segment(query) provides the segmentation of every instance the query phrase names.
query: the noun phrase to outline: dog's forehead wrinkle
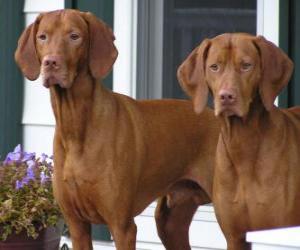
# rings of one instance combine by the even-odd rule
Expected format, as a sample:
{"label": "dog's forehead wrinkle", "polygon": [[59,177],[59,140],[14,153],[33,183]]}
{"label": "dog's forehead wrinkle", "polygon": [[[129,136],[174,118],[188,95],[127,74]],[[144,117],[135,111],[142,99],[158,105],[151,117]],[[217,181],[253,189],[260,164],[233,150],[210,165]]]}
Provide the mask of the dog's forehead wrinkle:
{"label": "dog's forehead wrinkle", "polygon": [[44,15],[40,21],[38,28],[38,32],[42,32],[51,33],[58,29],[61,25],[62,24],[60,18],[53,18],[53,16],[57,16],[57,15],[56,11],[55,13],[49,13]]}
{"label": "dog's forehead wrinkle", "polygon": [[258,57],[259,56],[257,51],[255,47],[252,42],[248,39],[244,39],[242,45],[233,39],[229,41],[228,39],[223,43],[219,42],[221,41],[216,41],[216,42],[212,44],[209,54],[208,61],[216,63],[223,63],[231,59],[234,59],[234,62],[240,63],[243,62],[251,62],[255,61]]}
{"label": "dog's forehead wrinkle", "polygon": [[67,32],[78,31],[76,32],[81,31],[83,32],[87,30],[87,25],[83,18],[77,13],[73,11],[69,10],[65,11],[56,11],[45,14],[41,20],[39,24],[39,28],[38,31],[43,32],[52,33],[62,28]]}
{"label": "dog's forehead wrinkle", "polygon": [[66,28],[67,28],[70,30],[77,30],[84,31],[88,29],[86,21],[83,18],[83,17],[76,12],[66,12],[62,19],[63,23],[64,23]]}
{"label": "dog's forehead wrinkle", "polygon": [[257,50],[256,50],[253,45],[253,49],[243,49],[237,52],[236,55],[236,62],[239,63],[251,63],[255,65],[259,62],[260,58],[260,57]]}
{"label": "dog's forehead wrinkle", "polygon": [[217,62],[222,62],[226,59],[230,52],[232,48],[232,35],[230,34],[224,34],[218,36],[213,39],[209,53],[209,57],[216,61]]}
{"label": "dog's forehead wrinkle", "polygon": [[228,47],[218,44],[213,44],[210,51],[209,50],[208,62],[211,63],[224,63],[227,59],[229,52],[229,51]]}

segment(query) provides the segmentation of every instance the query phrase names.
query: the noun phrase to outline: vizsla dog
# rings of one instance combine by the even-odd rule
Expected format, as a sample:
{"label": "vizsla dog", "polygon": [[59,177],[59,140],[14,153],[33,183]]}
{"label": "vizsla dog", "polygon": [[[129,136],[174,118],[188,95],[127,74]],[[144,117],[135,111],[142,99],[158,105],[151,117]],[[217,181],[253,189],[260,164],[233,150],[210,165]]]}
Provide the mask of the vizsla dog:
{"label": "vizsla dog", "polygon": [[256,37],[246,34],[224,34],[211,39],[204,40],[190,55],[178,70],[178,76],[182,86],[193,98],[196,111],[201,112],[206,104],[207,94],[210,90],[214,96],[215,114],[221,121],[221,131],[217,147],[216,165],[213,188],[213,200],[218,220],[227,240],[229,250],[251,249],[245,241],[245,235],[247,231],[289,226],[300,225],[300,108],[282,109],[276,108],[273,104],[275,98],[288,82],[292,73],[293,65],[289,58],[276,46],[260,36]]}
{"label": "vizsla dog", "polygon": [[[62,10],[42,14],[25,30],[20,38],[15,57],[24,75],[31,80],[35,80],[41,73],[44,86],[50,89],[51,101],[56,121],[54,144],[54,192],[70,230],[74,250],[83,250],[92,249],[90,230],[90,223],[106,223],[109,227],[118,250],[124,249],[131,250],[135,249],[136,228],[133,218],[159,196],[165,196],[161,201],[157,211],[158,227],[168,249],[189,249],[188,240],[188,229],[182,226],[183,230],[168,231],[168,222],[177,223],[165,213],[165,206],[178,212],[177,207],[193,205],[194,212],[198,205],[209,202],[212,192],[213,163],[219,130],[219,125],[212,111],[206,109],[199,117],[193,113],[192,102],[181,100],[136,101],[126,96],[114,93],[104,87],[100,81],[110,70],[117,56],[117,51],[113,43],[114,37],[110,29],[101,21],[91,14],[72,10]],[[192,217],[184,215],[180,220],[188,226]],[[166,239],[177,238],[177,245],[173,247],[174,242]]]}

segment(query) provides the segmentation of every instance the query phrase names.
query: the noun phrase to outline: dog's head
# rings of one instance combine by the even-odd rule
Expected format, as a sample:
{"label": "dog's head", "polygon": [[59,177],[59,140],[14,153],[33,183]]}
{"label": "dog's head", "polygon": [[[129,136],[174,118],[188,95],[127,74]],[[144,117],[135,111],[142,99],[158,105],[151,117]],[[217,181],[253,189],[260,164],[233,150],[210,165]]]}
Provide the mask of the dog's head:
{"label": "dog's head", "polygon": [[57,84],[64,88],[70,88],[74,80],[78,74],[85,71],[89,73],[96,79],[105,77],[109,73],[118,54],[116,49],[113,43],[114,37],[110,28],[103,22],[90,13],[86,13],[73,10],[61,10],[41,14],[36,18],[35,22],[25,29],[19,40],[15,56],[16,61],[23,73],[29,80],[36,80],[41,73],[44,86],[47,87]]}
{"label": "dog's head", "polygon": [[194,108],[197,113],[201,112],[206,104],[209,89],[213,95],[216,117],[221,115],[228,116],[234,115],[240,117],[245,117],[249,111],[250,105],[256,96],[259,95],[266,110],[271,110],[276,97],[289,80],[293,69],[293,64],[289,58],[280,49],[270,42],[260,36],[256,37],[248,34],[224,34],[211,39],[206,39],[192,52],[179,68],[177,74],[180,84],[187,94],[192,97],[194,104]]}

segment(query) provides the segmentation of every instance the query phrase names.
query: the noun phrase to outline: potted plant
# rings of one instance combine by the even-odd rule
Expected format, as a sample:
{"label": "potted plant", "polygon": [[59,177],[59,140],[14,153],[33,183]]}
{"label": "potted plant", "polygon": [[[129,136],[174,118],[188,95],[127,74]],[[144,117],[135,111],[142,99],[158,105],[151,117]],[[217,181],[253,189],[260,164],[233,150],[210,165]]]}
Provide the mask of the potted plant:
{"label": "potted plant", "polygon": [[53,171],[52,159],[43,153],[39,158],[35,153],[28,153],[23,151],[19,144],[13,152],[9,153],[4,161],[0,163],[0,250],[5,249],[40,250],[38,249],[58,250],[63,224],[61,214],[53,196],[51,179]]}

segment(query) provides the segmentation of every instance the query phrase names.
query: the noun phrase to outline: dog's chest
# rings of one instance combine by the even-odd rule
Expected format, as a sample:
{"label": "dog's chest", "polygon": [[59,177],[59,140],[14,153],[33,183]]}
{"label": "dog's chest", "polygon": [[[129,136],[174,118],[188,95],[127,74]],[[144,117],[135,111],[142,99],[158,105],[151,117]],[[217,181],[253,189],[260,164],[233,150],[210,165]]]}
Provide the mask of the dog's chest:
{"label": "dog's chest", "polygon": [[279,145],[267,145],[261,142],[255,151],[249,152],[243,149],[238,149],[241,153],[237,156],[234,154],[223,145],[218,145],[217,158],[217,164],[215,173],[214,190],[214,201],[216,209],[222,224],[231,225],[238,225],[241,231],[245,231],[263,229],[281,226],[297,225],[300,224],[300,180],[297,162],[300,162],[296,149],[287,151],[285,147],[279,147]]}
{"label": "dog's chest", "polygon": [[235,180],[232,179],[232,185],[229,189],[228,186],[218,186],[214,191],[214,202],[220,215],[221,221],[227,224],[238,225],[241,229],[246,231],[270,228],[281,226],[298,225],[300,222],[300,212],[298,212],[300,208],[300,196],[292,190],[295,188],[288,183],[282,181],[285,179],[278,176],[271,178],[260,179],[248,173],[248,175],[241,177],[235,177]]}
{"label": "dog's chest", "polygon": [[103,208],[102,201],[106,195],[105,188],[105,183],[102,179],[101,174],[95,167],[88,164],[84,164],[84,161],[78,160],[77,162],[73,160],[70,160],[65,163],[63,170],[62,183],[66,192],[67,196],[64,197],[67,201],[68,206],[70,206],[72,210],[76,212],[78,217],[95,223],[103,223],[103,216],[102,212]]}

